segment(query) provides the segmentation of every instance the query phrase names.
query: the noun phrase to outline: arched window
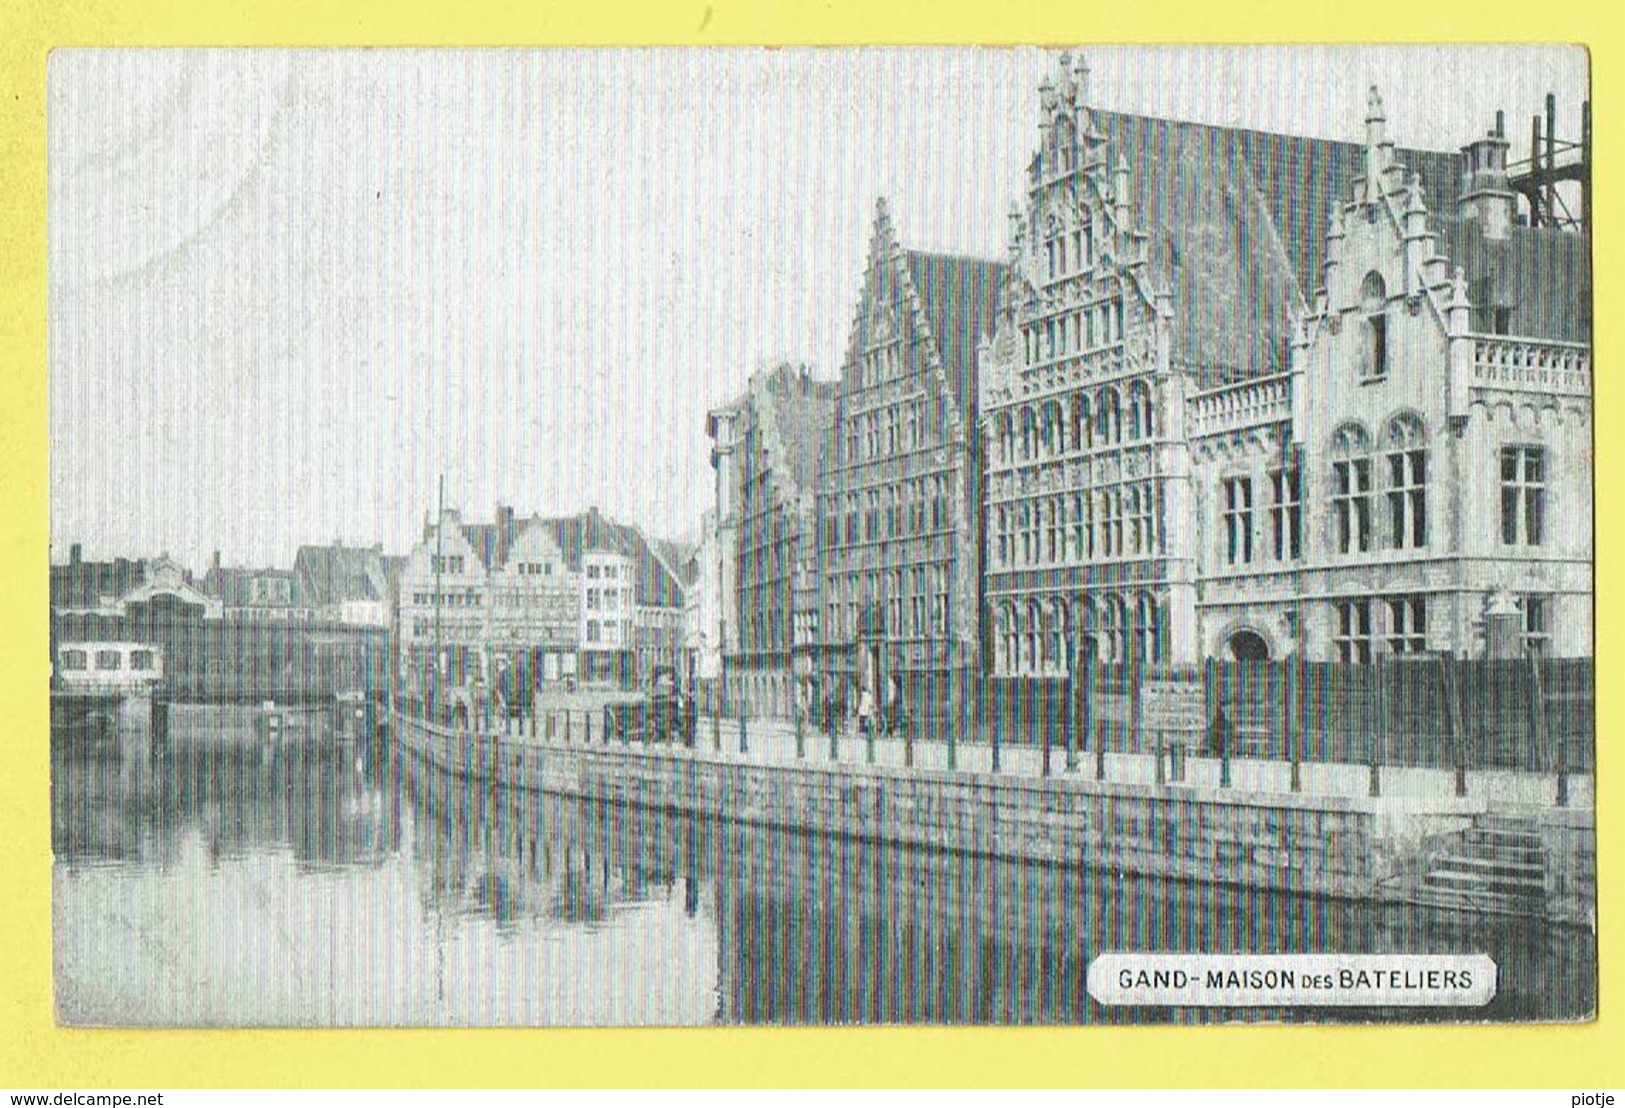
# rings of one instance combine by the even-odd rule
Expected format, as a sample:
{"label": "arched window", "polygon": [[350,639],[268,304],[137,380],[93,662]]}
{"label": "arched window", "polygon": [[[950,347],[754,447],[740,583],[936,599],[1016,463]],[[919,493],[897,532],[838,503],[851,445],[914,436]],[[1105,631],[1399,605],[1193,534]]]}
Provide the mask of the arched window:
{"label": "arched window", "polygon": [[1038,671],[1040,657],[1042,633],[1042,610],[1038,602],[1035,600],[1028,603],[1024,620],[1022,672],[1029,675]]}
{"label": "arched window", "polygon": [[1011,641],[1012,631],[1009,609],[1002,604],[995,607],[993,614],[994,669],[997,674],[1007,676],[1011,674]]}
{"label": "arched window", "polygon": [[1030,503],[1021,503],[1018,508],[1017,525],[1020,532],[1020,565],[1031,565],[1034,559],[1033,538],[1033,532],[1031,522],[1032,509]]}
{"label": "arched window", "polygon": [[1088,493],[1079,492],[1072,495],[1072,560],[1081,561],[1091,558],[1094,553],[1092,498]]}
{"label": "arched window", "polygon": [[1121,426],[1120,400],[1116,389],[1108,386],[1100,391],[1096,416],[1096,444],[1101,445],[1114,445],[1120,442]]}
{"label": "arched window", "polygon": [[1386,377],[1389,364],[1389,338],[1387,324],[1387,295],[1384,281],[1379,273],[1372,271],[1366,275],[1362,284],[1362,310],[1364,314],[1364,348],[1362,353],[1361,376],[1369,378]]}
{"label": "arched window", "polygon": [[1066,646],[1068,629],[1067,612],[1064,600],[1058,598],[1051,601],[1047,615],[1044,664],[1042,668],[1045,673],[1059,675],[1066,673],[1067,655]]}
{"label": "arched window", "polygon": [[1365,552],[1371,549],[1371,440],[1364,427],[1356,423],[1341,425],[1332,437],[1332,544],[1334,552],[1341,554]]}
{"label": "arched window", "polygon": [[1023,461],[1033,458],[1035,444],[1034,414],[1032,409],[1024,406],[1020,411],[1020,453]]}
{"label": "arched window", "polygon": [[1154,663],[1162,660],[1163,648],[1158,605],[1154,595],[1148,592],[1142,592],[1137,596],[1135,618],[1135,640],[1138,658],[1145,662]]}
{"label": "arched window", "polygon": [[1078,393],[1073,396],[1071,403],[1071,421],[1072,429],[1070,439],[1072,449],[1088,449],[1094,445],[1094,431],[1089,397],[1087,393]]}
{"label": "arched window", "polygon": [[1143,381],[1138,381],[1131,385],[1129,407],[1130,439],[1137,440],[1153,436],[1152,419],[1152,404],[1149,386]]}
{"label": "arched window", "polygon": [[1117,595],[1108,595],[1102,599],[1099,610],[1101,622],[1101,641],[1104,660],[1113,663],[1120,663],[1130,660],[1127,640],[1128,634],[1127,615],[1123,598]]}
{"label": "arched window", "polygon": [[995,565],[1002,567],[1008,566],[1010,551],[1009,516],[1007,507],[1001,506],[995,510],[994,521],[994,529],[996,541]]}
{"label": "arched window", "polygon": [[1420,418],[1409,412],[1390,420],[1386,436],[1388,478],[1389,536],[1395,548],[1424,548],[1427,543],[1427,515],[1426,508],[1427,464],[1426,431]]}
{"label": "arched window", "polygon": [[1057,507],[1055,499],[1048,499],[1042,503],[1043,521],[1043,538],[1044,562],[1053,564],[1058,558],[1058,545],[1059,533],[1057,525]]}

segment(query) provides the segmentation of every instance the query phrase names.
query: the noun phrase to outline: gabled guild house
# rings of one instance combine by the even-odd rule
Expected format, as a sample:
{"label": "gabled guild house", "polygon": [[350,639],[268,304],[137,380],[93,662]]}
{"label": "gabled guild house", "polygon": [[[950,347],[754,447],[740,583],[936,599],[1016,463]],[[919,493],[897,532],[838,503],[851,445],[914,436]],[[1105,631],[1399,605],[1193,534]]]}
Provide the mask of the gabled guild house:
{"label": "gabled guild house", "polygon": [[835,393],[818,500],[823,605],[812,649],[822,696],[843,698],[851,709],[864,688],[881,701],[889,687],[899,687],[911,715],[961,713],[973,706],[980,667],[980,462],[977,438],[977,347],[993,324],[996,302],[1004,286],[1004,267],[995,261],[909,250],[900,243],[883,200],[877,207],[860,299]]}
{"label": "gabled guild house", "polygon": [[1064,59],[1040,90],[1039,147],[1027,169],[1027,198],[1010,215],[1009,260],[997,324],[980,354],[980,423],[985,451],[986,613],[992,675],[1062,676],[1076,652],[1101,663],[1305,657],[1361,663],[1385,653],[1591,652],[1589,241],[1583,230],[1528,225],[1508,170],[1508,143],[1497,128],[1455,152],[1395,150],[1377,91],[1371,92],[1363,146],[1098,111],[1088,104],[1087,68]]}

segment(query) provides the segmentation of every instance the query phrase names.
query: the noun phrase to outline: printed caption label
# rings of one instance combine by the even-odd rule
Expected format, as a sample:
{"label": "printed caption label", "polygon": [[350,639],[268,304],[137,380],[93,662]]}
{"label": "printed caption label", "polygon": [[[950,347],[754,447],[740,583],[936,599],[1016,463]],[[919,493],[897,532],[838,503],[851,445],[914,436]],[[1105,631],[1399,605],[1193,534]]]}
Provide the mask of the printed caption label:
{"label": "printed caption label", "polygon": [[1097,1002],[1109,1006],[1238,1007],[1281,1006],[1480,1007],[1495,996],[1497,972],[1494,962],[1485,954],[1441,955],[1237,955],[1108,953],[1095,958],[1088,969],[1088,992]]}

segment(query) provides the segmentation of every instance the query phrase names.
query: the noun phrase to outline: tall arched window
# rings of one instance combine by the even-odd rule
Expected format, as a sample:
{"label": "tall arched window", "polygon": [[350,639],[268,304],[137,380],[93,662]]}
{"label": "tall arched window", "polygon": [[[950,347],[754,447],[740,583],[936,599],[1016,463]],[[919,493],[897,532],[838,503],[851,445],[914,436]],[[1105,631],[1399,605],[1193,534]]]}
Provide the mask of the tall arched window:
{"label": "tall arched window", "polygon": [[1031,525],[1032,506],[1024,502],[1017,508],[1017,527],[1020,533],[1019,544],[1019,556],[1021,565],[1031,565],[1034,557],[1033,542],[1033,533]]}
{"label": "tall arched window", "polygon": [[1143,592],[1137,596],[1135,622],[1135,633],[1138,656],[1142,661],[1153,663],[1162,660],[1163,650],[1158,607],[1154,594]]}
{"label": "tall arched window", "polygon": [[1332,544],[1334,552],[1341,554],[1367,552],[1371,547],[1371,440],[1364,427],[1356,423],[1341,425],[1333,435],[1332,450]]}
{"label": "tall arched window", "polygon": [[1001,604],[995,608],[993,617],[994,627],[995,673],[1007,676],[1012,674],[1013,632],[1009,607]]}
{"label": "tall arched window", "polygon": [[1409,412],[1390,420],[1386,437],[1388,477],[1389,535],[1394,548],[1421,548],[1427,545],[1427,513],[1426,508],[1427,464],[1426,431],[1420,418]]}
{"label": "tall arched window", "polygon": [[1058,402],[1051,400],[1044,403],[1041,409],[1040,432],[1041,454],[1045,457],[1053,457],[1061,447],[1059,441],[1064,432],[1061,426],[1061,411]]}
{"label": "tall arched window", "polygon": [[995,564],[1002,568],[1009,565],[1010,546],[1009,519],[1008,508],[1001,506],[994,511],[994,528],[996,543]]}
{"label": "tall arched window", "polygon": [[1130,438],[1136,440],[1152,436],[1152,404],[1149,386],[1143,381],[1137,381],[1130,387],[1129,416]]}
{"label": "tall arched window", "polygon": [[1022,461],[1029,460],[1034,456],[1035,440],[1034,413],[1031,407],[1023,406],[1020,411],[1019,421],[1020,449]]}
{"label": "tall arched window", "polygon": [[1072,449],[1087,449],[1093,446],[1094,440],[1090,400],[1087,393],[1078,393],[1073,396],[1071,404],[1071,422],[1072,426],[1071,441]]}
{"label": "tall arched window", "polygon": [[1389,338],[1387,324],[1387,295],[1384,280],[1378,272],[1370,271],[1362,282],[1362,310],[1364,314],[1364,349],[1362,353],[1361,373],[1363,377],[1374,378],[1387,376],[1389,364]]}
{"label": "tall arched window", "polygon": [[1023,648],[1022,672],[1029,675],[1037,672],[1040,662],[1042,630],[1042,612],[1039,602],[1035,600],[1027,603],[1023,628]]}
{"label": "tall arched window", "polygon": [[1047,614],[1044,671],[1053,674],[1064,674],[1067,661],[1066,645],[1068,632],[1068,614],[1064,599],[1056,598],[1050,602],[1049,610]]}
{"label": "tall arched window", "polygon": [[1120,399],[1116,389],[1108,386],[1100,391],[1096,419],[1096,442],[1100,445],[1114,445],[1120,441],[1121,427]]}
{"label": "tall arched window", "polygon": [[1101,639],[1105,662],[1120,663],[1130,660],[1127,640],[1128,634],[1127,615],[1123,598],[1117,595],[1108,595],[1102,599],[1099,608],[1101,623]]}

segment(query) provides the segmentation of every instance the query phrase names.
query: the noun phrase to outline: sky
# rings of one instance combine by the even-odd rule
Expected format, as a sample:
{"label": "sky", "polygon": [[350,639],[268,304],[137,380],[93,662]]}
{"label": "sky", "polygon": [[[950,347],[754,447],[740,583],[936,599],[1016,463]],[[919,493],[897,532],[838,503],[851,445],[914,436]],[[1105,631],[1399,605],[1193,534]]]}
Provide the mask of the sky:
{"label": "sky", "polygon": [[[444,473],[448,506],[487,520],[496,504],[555,515],[593,507],[664,536],[692,537],[712,497],[705,413],[741,393],[751,372],[786,360],[834,376],[855,314],[876,199],[884,195],[905,246],[1002,258],[1007,214],[1036,139],[1037,88],[1055,53],[1019,48],[910,49],[398,50],[54,50],[48,68],[48,347],[52,557],[81,542],[87,557],[168,554],[201,569],[215,550],[227,564],[290,566],[300,544],[346,541],[403,553],[416,541]],[[1574,47],[1082,47],[1097,107],[1359,142],[1368,86],[1381,86],[1391,135],[1400,146],[1455,150],[1505,111],[1516,157],[1547,91],[1557,93],[1560,137],[1577,138],[1588,60]]]}

